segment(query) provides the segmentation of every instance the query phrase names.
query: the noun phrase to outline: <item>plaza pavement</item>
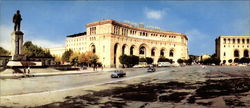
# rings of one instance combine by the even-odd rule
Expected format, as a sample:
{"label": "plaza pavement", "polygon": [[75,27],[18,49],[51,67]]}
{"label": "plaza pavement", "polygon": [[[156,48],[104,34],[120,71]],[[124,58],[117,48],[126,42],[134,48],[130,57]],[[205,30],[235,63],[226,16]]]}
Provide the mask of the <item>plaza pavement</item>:
{"label": "plaza pavement", "polygon": [[0,73],[0,79],[11,79],[27,77],[43,77],[48,76],[65,75],[82,74],[96,73],[99,72],[111,72],[117,69],[115,68],[106,68],[102,69],[98,68],[97,71],[93,71],[93,68],[89,68],[84,70],[65,71],[61,71],[49,68],[49,69],[41,69],[37,68],[39,69],[34,68],[36,69],[31,69],[31,70],[30,74],[17,73],[13,73],[13,69],[7,69],[1,72]]}

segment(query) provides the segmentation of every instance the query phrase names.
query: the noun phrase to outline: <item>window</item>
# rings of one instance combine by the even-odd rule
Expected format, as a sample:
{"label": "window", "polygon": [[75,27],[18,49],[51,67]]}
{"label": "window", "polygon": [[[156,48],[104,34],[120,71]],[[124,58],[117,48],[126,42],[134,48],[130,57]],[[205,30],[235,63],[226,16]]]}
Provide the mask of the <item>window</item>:
{"label": "window", "polygon": [[239,45],[240,42],[240,39],[237,39]]}
{"label": "window", "polygon": [[242,39],[242,43],[244,44],[245,43],[245,39]]}
{"label": "window", "polygon": [[226,44],[226,39],[224,37],[224,44]]}
{"label": "window", "polygon": [[226,53],[224,51],[224,56],[226,56]]}
{"label": "window", "polygon": [[248,38],[247,41],[248,45],[250,42]]}
{"label": "window", "polygon": [[95,34],[96,34],[96,27],[91,27],[90,30],[90,35]]}
{"label": "window", "polygon": [[234,57],[239,57],[239,52],[240,51],[236,50],[234,52]]}
{"label": "window", "polygon": [[235,39],[233,39],[233,45],[235,43]]}
{"label": "window", "polygon": [[244,50],[244,57],[249,57],[249,51],[248,50]]}

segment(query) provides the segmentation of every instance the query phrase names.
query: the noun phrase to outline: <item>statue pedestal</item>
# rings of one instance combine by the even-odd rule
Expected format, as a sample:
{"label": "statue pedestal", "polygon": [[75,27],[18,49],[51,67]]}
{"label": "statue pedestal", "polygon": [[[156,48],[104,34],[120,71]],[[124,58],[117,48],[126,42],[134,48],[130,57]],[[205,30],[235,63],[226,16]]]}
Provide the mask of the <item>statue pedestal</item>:
{"label": "statue pedestal", "polygon": [[21,62],[22,61],[9,61],[7,64],[8,67],[19,66],[23,66]]}
{"label": "statue pedestal", "polygon": [[15,31],[11,33],[11,42],[12,46],[11,53],[12,59],[10,60],[20,60],[24,57],[22,55],[21,57],[22,51],[23,41],[23,37],[24,33],[20,31]]}

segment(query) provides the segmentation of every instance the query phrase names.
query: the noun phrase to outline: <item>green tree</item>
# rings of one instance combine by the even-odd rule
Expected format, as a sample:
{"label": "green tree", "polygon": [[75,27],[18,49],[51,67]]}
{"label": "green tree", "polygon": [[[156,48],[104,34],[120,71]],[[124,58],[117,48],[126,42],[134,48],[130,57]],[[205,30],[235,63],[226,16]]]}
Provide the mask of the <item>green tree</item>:
{"label": "green tree", "polygon": [[0,56],[10,56],[10,52],[1,47],[0,48]]}
{"label": "green tree", "polygon": [[146,62],[147,61],[146,58],[142,57],[143,58],[139,58],[139,62]]}
{"label": "green tree", "polygon": [[239,63],[239,58],[235,58],[234,61],[234,63]]}
{"label": "green tree", "polygon": [[193,59],[191,58],[187,59],[189,60],[184,60],[184,61],[187,65],[191,65],[193,61]]}
{"label": "green tree", "polygon": [[68,50],[67,50],[63,53],[62,57],[62,61],[65,62],[70,62],[70,58],[73,53],[74,52],[70,49]]}
{"label": "green tree", "polygon": [[169,59],[162,56],[158,59],[158,62],[170,62],[170,60]]}
{"label": "green tree", "polygon": [[137,64],[139,63],[139,57],[138,56],[130,55],[131,56],[125,55],[121,55],[119,58],[120,63],[127,66],[128,67],[132,67]]}
{"label": "green tree", "polygon": [[180,64],[182,64],[184,61],[185,60],[179,59],[176,61]]}
{"label": "green tree", "polygon": [[139,56],[132,55],[130,56],[129,57],[128,61],[129,63],[129,67],[133,67],[135,65],[139,63]]}
{"label": "green tree", "polygon": [[147,64],[152,64],[153,62],[153,58],[149,57],[146,57],[146,60]]}
{"label": "green tree", "polygon": [[249,63],[249,58],[243,57],[240,59],[239,58],[239,63]]}
{"label": "green tree", "polygon": [[28,41],[24,43],[23,48],[22,50],[24,55],[28,58],[33,57],[52,57],[52,56],[49,51],[50,50],[42,49],[43,48],[36,46],[38,45],[34,45],[31,41]]}
{"label": "green tree", "polygon": [[125,54],[123,56],[122,54],[119,58],[120,63],[124,66],[123,67],[126,67],[123,65],[126,65],[128,68],[129,64],[129,56]]}

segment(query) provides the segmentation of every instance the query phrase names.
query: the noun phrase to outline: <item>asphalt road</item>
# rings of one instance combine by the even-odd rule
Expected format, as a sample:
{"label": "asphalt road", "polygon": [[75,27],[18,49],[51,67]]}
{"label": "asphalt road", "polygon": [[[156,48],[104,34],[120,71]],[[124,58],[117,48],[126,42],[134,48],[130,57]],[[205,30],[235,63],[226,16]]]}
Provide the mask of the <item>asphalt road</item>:
{"label": "asphalt road", "polygon": [[168,67],[166,68],[158,68],[157,67],[156,72],[152,73],[146,72],[146,68],[138,68],[126,69],[125,72],[127,73],[126,77],[120,78],[110,78],[110,76],[111,72],[101,72],[85,74],[65,75],[52,76],[42,77],[33,77],[14,79],[1,79],[0,82],[0,95],[3,96],[21,95],[24,94],[35,93],[51,91],[67,89],[71,89],[79,87],[103,84],[111,82],[121,81],[122,80],[126,80],[130,78],[134,78],[146,75],[154,74],[155,73],[165,71],[169,71],[174,70],[172,69],[176,67]]}

